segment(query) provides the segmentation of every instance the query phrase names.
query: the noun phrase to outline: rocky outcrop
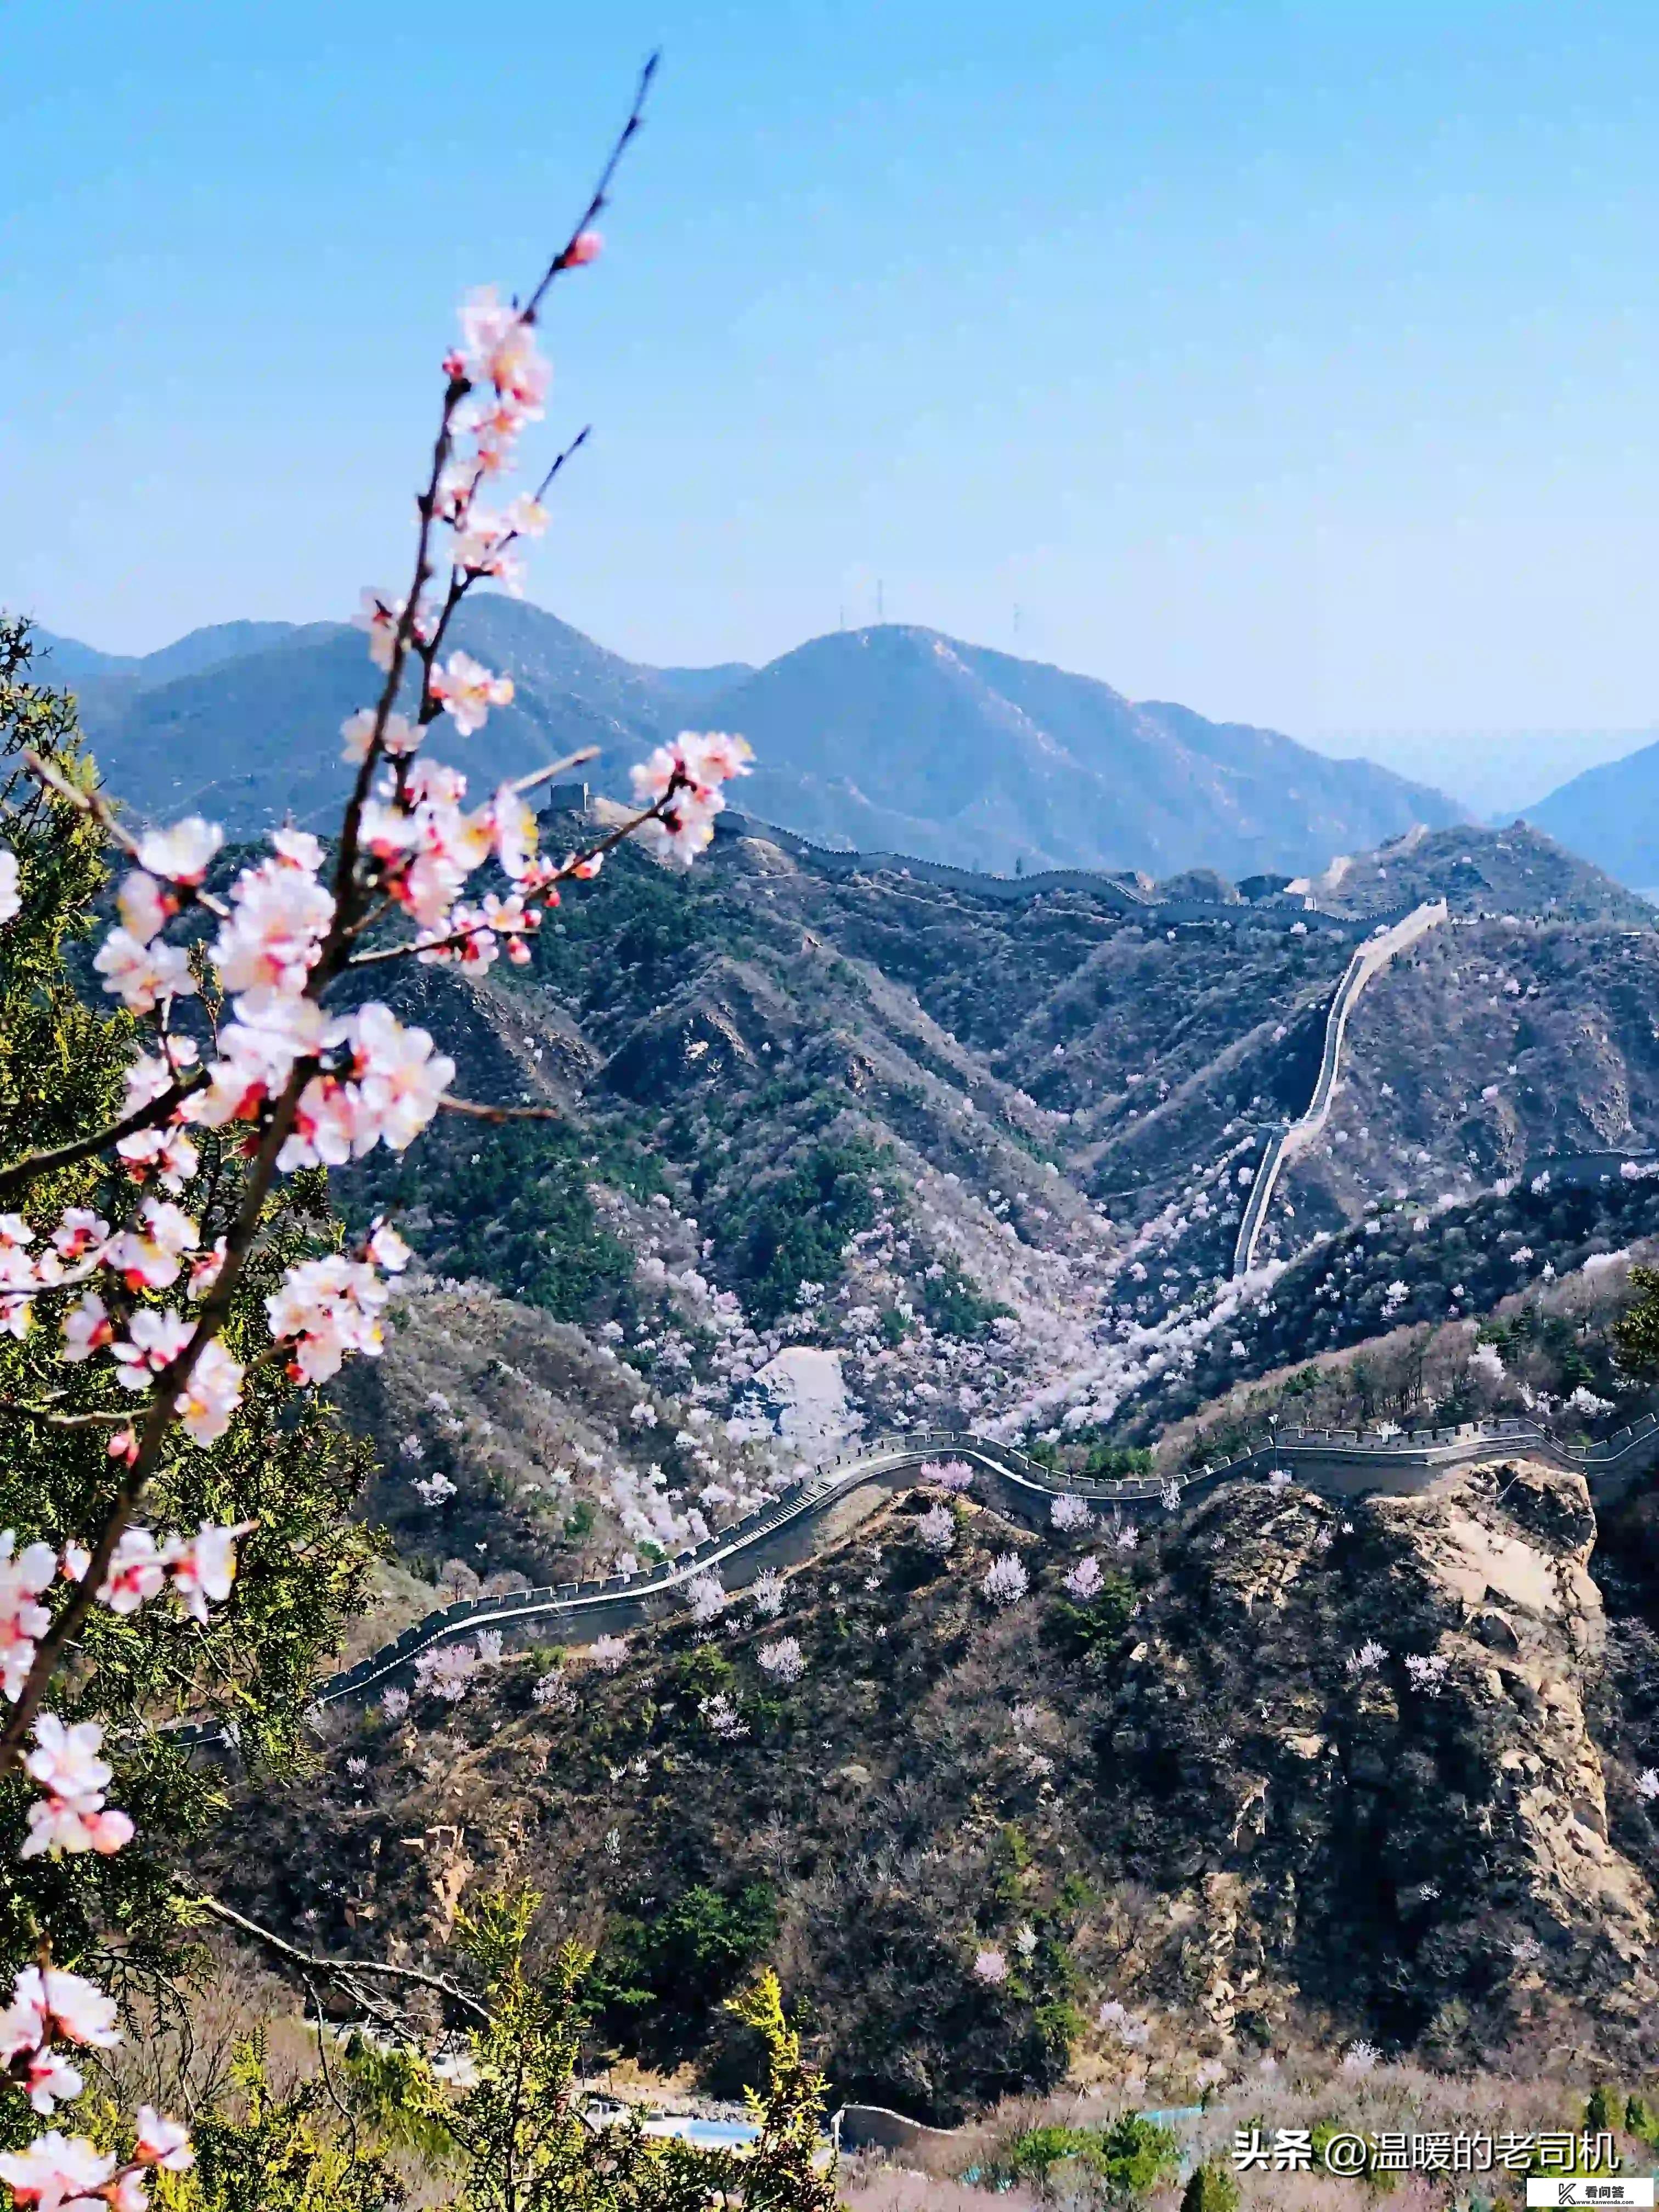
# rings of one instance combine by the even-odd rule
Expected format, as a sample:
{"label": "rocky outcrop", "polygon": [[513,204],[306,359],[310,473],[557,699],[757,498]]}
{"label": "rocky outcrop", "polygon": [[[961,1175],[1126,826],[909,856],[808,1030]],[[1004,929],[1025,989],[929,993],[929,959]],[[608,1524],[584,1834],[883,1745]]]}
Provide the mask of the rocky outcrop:
{"label": "rocky outcrop", "polygon": [[[1612,1634],[1589,1565],[1598,1534],[1580,1477],[1513,1460],[1464,1471],[1433,1494],[1333,1503],[1293,1485],[1228,1486],[1178,1527],[1117,1549],[1102,1528],[1049,1540],[969,1505],[945,1556],[918,1540],[923,1495],[895,1498],[790,1576],[775,1614],[735,1595],[717,1630],[683,1613],[635,1633],[617,1671],[571,1661],[545,1701],[532,1691],[546,1656],[501,1668],[459,1706],[349,1720],[310,1802],[271,1790],[242,1808],[236,1861],[210,1873],[238,1907],[345,1948],[362,1920],[416,1956],[441,1955],[459,1890],[525,1879],[547,1896],[556,1931],[588,1939],[699,1893],[701,1912],[734,1909],[757,1886],[777,1918],[769,1948],[841,2094],[942,2122],[1072,2073],[1183,2102],[1200,2063],[1360,2039],[1456,2066],[1598,2051],[1639,2064],[1656,1992],[1650,1966],[1659,1855],[1644,1843],[1652,1814],[1638,1777],[1659,1751],[1659,1644],[1622,1597]],[[686,1981],[676,2058],[709,2060],[720,2021],[707,1960]],[[988,1601],[987,1571],[1012,1550],[1026,1570],[1028,1595],[1002,1607]],[[1073,1573],[1085,1550],[1133,1575],[1079,1606]],[[786,1635],[799,1645],[799,1678],[773,1677],[759,1655]],[[1626,1579],[1654,1589],[1632,1507]],[[410,1839],[461,1830],[446,1857]]]}
{"label": "rocky outcrop", "polygon": [[1168,1929],[1145,1960],[1224,2033],[1266,2026],[1296,2002],[1385,2039],[1452,2051],[1551,2019],[1571,2037],[1592,2016],[1604,2034],[1634,2033],[1653,2002],[1653,1896],[1644,1874],[1609,1841],[1607,1781],[1591,1719],[1607,1635],[1601,1596],[1588,1569],[1596,1528],[1582,1479],[1525,1462],[1477,1468],[1436,1496],[1374,1498],[1343,1510],[1294,1488],[1222,1494],[1173,1547],[1168,1575],[1141,1613],[1102,1753],[1119,1812],[1144,1825],[1119,1843],[1165,1895]]}

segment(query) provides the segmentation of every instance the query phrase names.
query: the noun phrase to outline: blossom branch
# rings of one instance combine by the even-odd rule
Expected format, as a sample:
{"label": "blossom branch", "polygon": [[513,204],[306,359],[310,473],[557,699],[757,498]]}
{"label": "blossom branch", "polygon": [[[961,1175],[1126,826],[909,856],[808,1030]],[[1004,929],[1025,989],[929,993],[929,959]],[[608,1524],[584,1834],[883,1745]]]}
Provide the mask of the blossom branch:
{"label": "blossom branch", "polygon": [[290,1130],[312,1062],[296,1062],[251,1166],[242,1206],[227,1237],[225,1257],[189,1340],[159,1376],[134,1454],[81,1576],[40,1643],[0,1740],[0,1773],[15,1764],[60,1658],[95,1602],[124,1531],[160,1458],[181,1395],[209,1343],[217,1336],[226,1320],[274,1177],[277,1156]]}
{"label": "blossom branch", "polygon": [[374,771],[383,756],[388,720],[396,700],[411,642],[416,639],[420,596],[432,574],[430,557],[431,534],[436,517],[438,488],[452,445],[454,410],[468,387],[465,379],[453,374],[447,390],[426,489],[416,498],[419,524],[411,587],[399,616],[372,731],[344,814],[334,878],[335,918],[325,953],[333,953],[355,918],[350,909],[355,885],[362,816],[370,792]]}
{"label": "blossom branch", "polygon": [[207,1080],[205,1071],[197,1068],[164,1092],[118,1121],[85,1137],[50,1150],[30,1154],[0,1172],[0,1205],[22,1193],[41,1177],[100,1152],[132,1134],[168,1121],[178,1106]]}
{"label": "blossom branch", "polygon": [[[26,769],[46,789],[96,822],[110,841],[141,867],[143,864],[140,843],[121,823],[99,792],[82,792],[29,747],[22,748],[20,757]],[[222,920],[229,910],[216,896],[198,885],[191,888],[189,896]]]}
{"label": "blossom branch", "polygon": [[561,252],[554,258],[522,311],[526,320],[533,320],[544,297],[557,276],[583,261],[580,243],[608,203],[609,189],[629,145],[642,126],[644,105],[660,60],[659,52],[651,53],[641,70],[630,112],[605,163],[591,199]]}

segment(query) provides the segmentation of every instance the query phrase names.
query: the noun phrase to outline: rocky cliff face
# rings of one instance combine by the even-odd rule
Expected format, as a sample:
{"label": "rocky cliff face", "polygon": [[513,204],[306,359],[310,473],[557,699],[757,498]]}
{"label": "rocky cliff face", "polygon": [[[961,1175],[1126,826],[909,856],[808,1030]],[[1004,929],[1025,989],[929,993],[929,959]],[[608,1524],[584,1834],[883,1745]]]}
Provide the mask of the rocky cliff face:
{"label": "rocky cliff face", "polygon": [[1122,1832],[1119,1846],[1168,1897],[1169,1933],[1148,1966],[1184,1982],[1199,2008],[1224,2032],[1264,2026],[1298,2003],[1383,2039],[1461,2057],[1530,2027],[1560,2036],[1633,2033],[1656,1992],[1648,1964],[1654,1898],[1645,1875],[1609,1840],[1607,1772],[1591,1717],[1601,1695],[1607,1626],[1589,1560],[1597,1530],[1581,1478],[1526,1463],[1477,1469],[1430,1498],[1374,1498],[1346,1511],[1295,1488],[1224,1493],[1174,1547],[1116,1692],[1110,1747],[1138,1784],[1121,1802],[1133,1818],[1158,1795],[1164,1802],[1151,1830]]}
{"label": "rocky cliff face", "polygon": [[[1582,1481],[1529,1463],[1476,1468],[1436,1496],[1334,1504],[1294,1487],[1233,1487],[1164,1539],[1121,1544],[1107,1528],[1044,1540],[969,1509],[944,1559],[917,1541],[922,1498],[899,1498],[788,1582],[775,1614],[736,1597],[715,1620],[665,1620],[609,1671],[577,1656],[510,1661],[453,1708],[417,1696],[409,1716],[360,1716],[331,1741],[319,1793],[248,1806],[226,1891],[320,1941],[347,1945],[363,1924],[404,1958],[441,1950],[457,1886],[528,1878],[554,1899],[547,1929],[600,1942],[611,1989],[642,1977],[667,2002],[659,2059],[708,2058],[721,2041],[717,1998],[752,1956],[774,1955],[840,2090],[942,2119],[1073,2070],[1174,2099],[1267,2050],[1365,2039],[1443,2062],[1641,2045],[1653,2003],[1654,1838],[1634,1766],[1656,1709],[1653,1637],[1623,1620],[1640,1545],[1621,1548],[1621,1618],[1612,1639],[1590,1564],[1597,1531]],[[986,1570],[1010,1551],[1024,1563],[1030,1594],[1002,1609],[987,1601]],[[1108,1564],[1105,1595],[1079,1606],[1067,1583],[1085,1551]],[[624,2049],[640,2015],[617,1999],[601,2026]],[[799,1644],[799,1679],[762,1661],[787,1636]],[[427,1858],[441,1834],[449,1875],[440,1899]]]}

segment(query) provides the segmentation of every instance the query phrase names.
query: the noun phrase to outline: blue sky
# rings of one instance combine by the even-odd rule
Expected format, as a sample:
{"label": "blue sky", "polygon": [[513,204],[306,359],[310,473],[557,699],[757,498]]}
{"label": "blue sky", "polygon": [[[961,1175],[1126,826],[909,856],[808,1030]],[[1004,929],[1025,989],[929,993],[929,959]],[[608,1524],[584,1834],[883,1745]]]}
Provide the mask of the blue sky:
{"label": "blue sky", "polygon": [[596,424],[532,574],[532,595],[620,651],[662,662],[764,658],[845,618],[915,620],[1102,675],[1127,691],[1388,751],[1387,732],[1635,729],[1658,720],[1652,645],[1658,560],[1659,8],[1432,0],[981,5],[981,0],[615,0],[603,11],[507,0],[475,10],[415,1],[10,0],[0,25],[8,187],[0,230],[3,600],[109,649],[145,650],[201,622],[345,613],[360,583],[397,577],[454,298],[474,281],[522,282],[570,216],[649,46],[665,49],[650,123],[606,220],[607,257],[563,291],[546,331],[558,378],[548,434]]}

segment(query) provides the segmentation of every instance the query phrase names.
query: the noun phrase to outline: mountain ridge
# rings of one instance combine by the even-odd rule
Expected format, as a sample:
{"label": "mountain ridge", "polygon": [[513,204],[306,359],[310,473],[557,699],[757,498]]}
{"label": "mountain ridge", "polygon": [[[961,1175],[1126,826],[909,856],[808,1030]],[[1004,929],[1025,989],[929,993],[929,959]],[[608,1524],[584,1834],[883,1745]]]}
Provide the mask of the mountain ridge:
{"label": "mountain ridge", "polygon": [[[599,746],[592,781],[612,796],[625,791],[627,765],[689,719],[741,732],[758,757],[744,807],[832,848],[891,849],[994,872],[1044,866],[1145,869],[1159,877],[1206,866],[1231,877],[1322,866],[1334,850],[1370,849],[1423,822],[1439,829],[1464,818],[1454,800],[1364,761],[1332,761],[1277,732],[1208,720],[1172,702],[1133,702],[1103,682],[903,624],[829,634],[760,667],[657,668],[625,660],[544,610],[489,593],[466,603],[454,631],[457,645],[514,676],[516,699],[470,742],[438,726],[428,744],[486,783],[531,772],[562,751]],[[228,623],[198,632],[136,661],[51,636],[45,670],[77,684],[89,738],[111,783],[141,814],[211,811],[235,834],[252,834],[287,813],[318,827],[337,786],[338,724],[372,692],[362,637],[346,624]]]}
{"label": "mountain ridge", "polygon": [[1645,889],[1659,885],[1659,833],[1653,829],[1659,801],[1659,740],[1613,761],[1594,765],[1559,787],[1527,811],[1527,819],[1628,883]]}

